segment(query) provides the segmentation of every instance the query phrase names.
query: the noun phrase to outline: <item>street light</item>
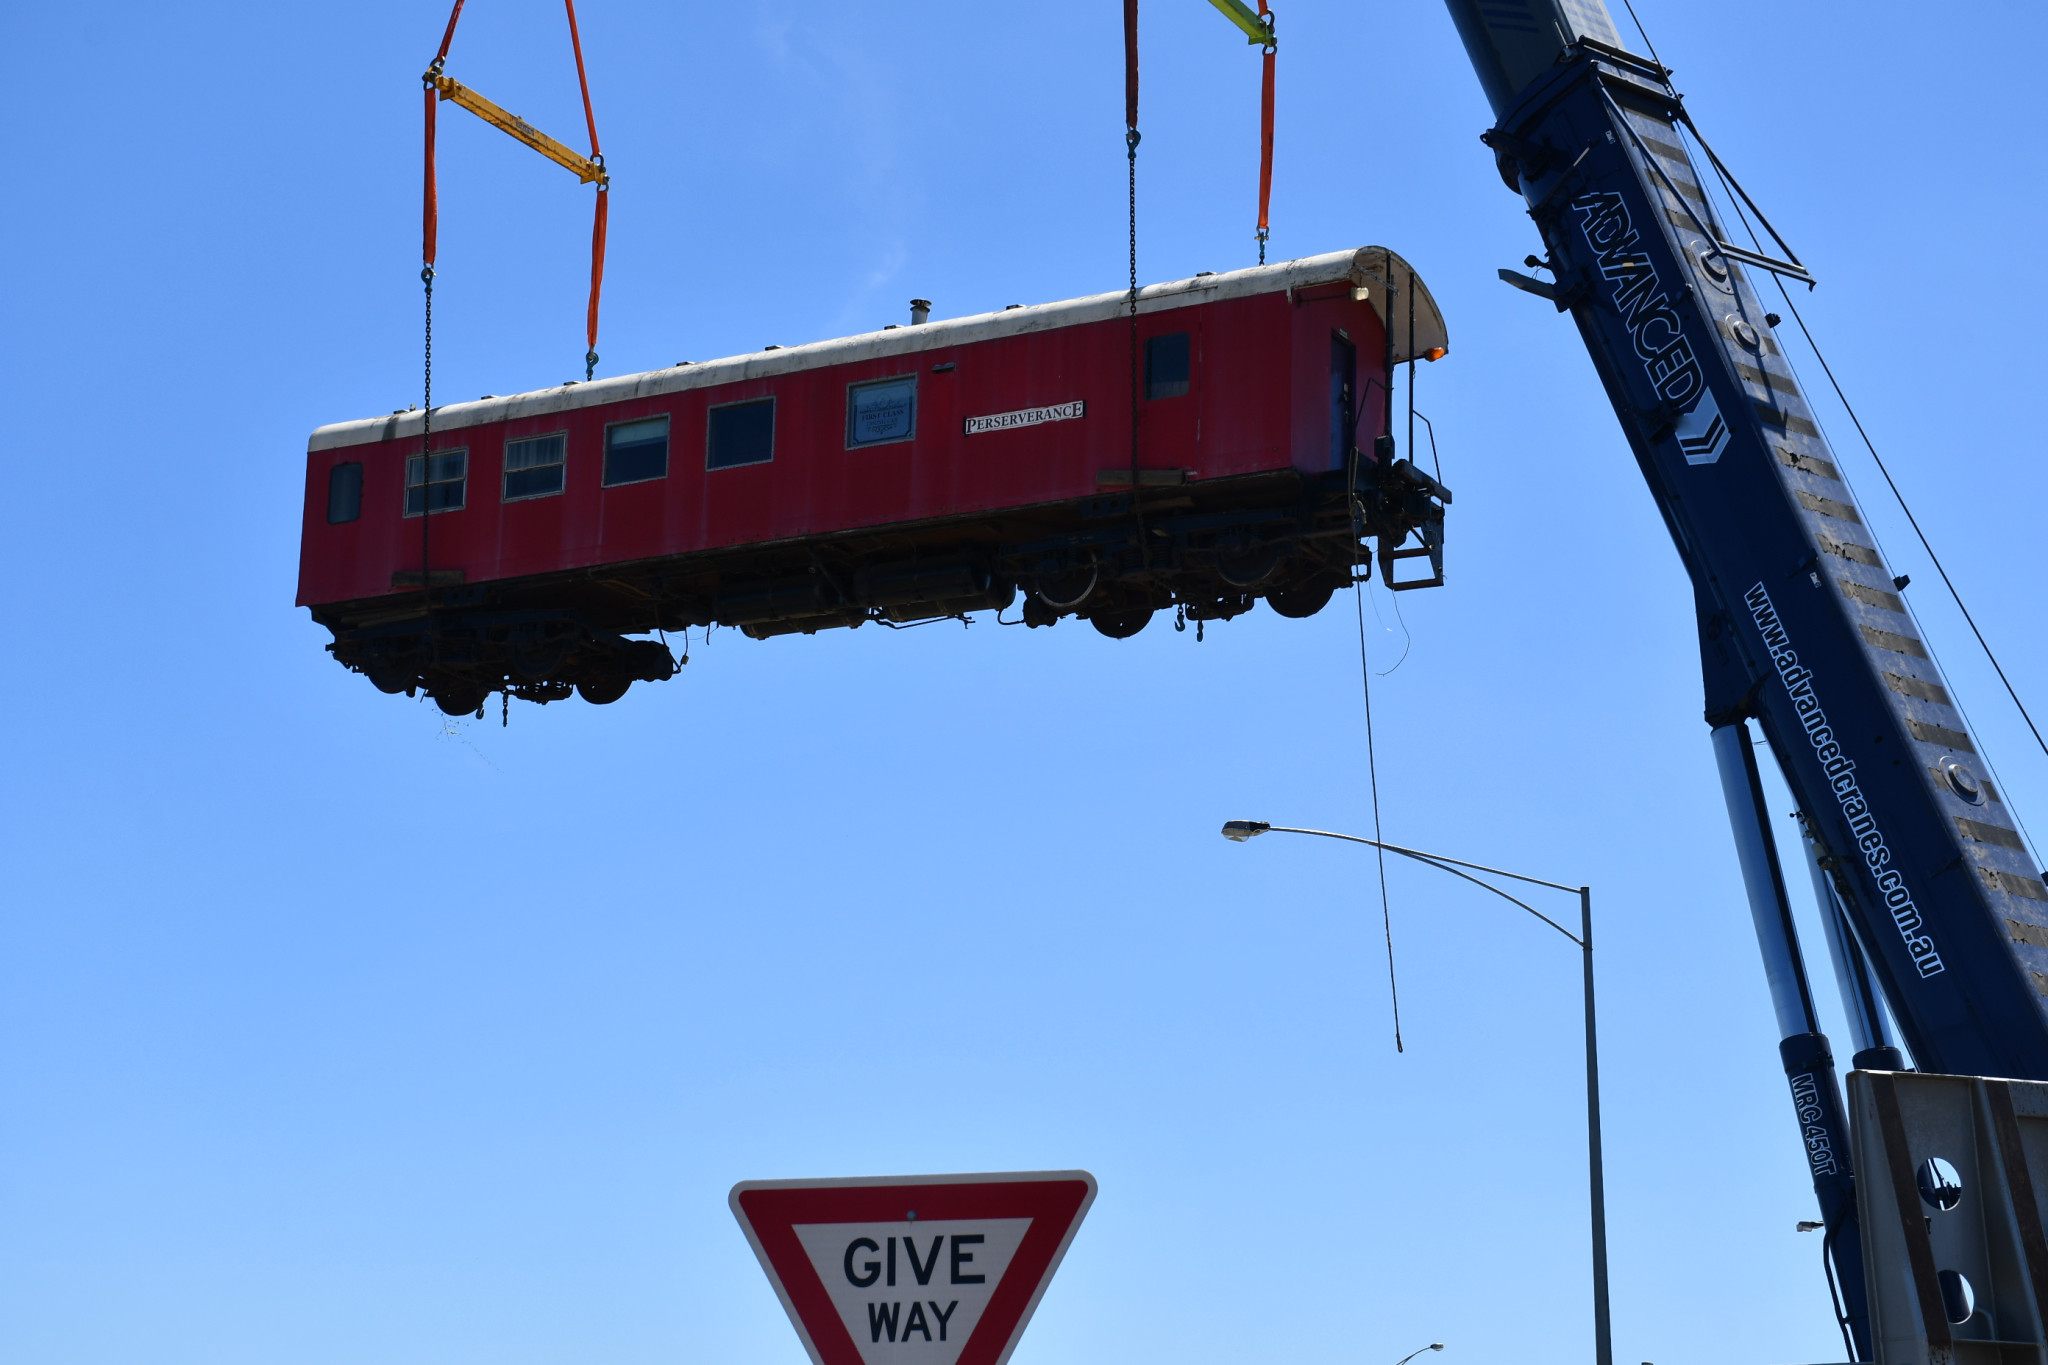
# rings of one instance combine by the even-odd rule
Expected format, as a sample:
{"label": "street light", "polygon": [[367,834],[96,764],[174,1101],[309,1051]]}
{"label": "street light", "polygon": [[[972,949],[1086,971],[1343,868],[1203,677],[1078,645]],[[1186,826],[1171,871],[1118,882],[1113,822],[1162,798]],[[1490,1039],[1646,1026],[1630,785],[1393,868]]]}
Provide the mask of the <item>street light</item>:
{"label": "street light", "polygon": [[1410,1353],[1395,1365],[1406,1365],[1416,1356],[1421,1354],[1425,1351],[1441,1351],[1445,1348],[1442,1343],[1431,1343]]}
{"label": "street light", "polygon": [[[1227,821],[1222,828],[1223,837],[1241,843],[1269,831],[1324,837],[1362,844],[1418,861],[1477,885],[1509,901],[1557,931],[1582,949],[1590,1210],[1596,1365],[1612,1365],[1612,1358],[1598,1072],[1590,888],[1570,886],[1357,836],[1312,829],[1278,826],[1262,821]],[[1522,900],[1460,869],[1464,868],[1577,895],[1580,901],[1581,931],[1576,935]]]}

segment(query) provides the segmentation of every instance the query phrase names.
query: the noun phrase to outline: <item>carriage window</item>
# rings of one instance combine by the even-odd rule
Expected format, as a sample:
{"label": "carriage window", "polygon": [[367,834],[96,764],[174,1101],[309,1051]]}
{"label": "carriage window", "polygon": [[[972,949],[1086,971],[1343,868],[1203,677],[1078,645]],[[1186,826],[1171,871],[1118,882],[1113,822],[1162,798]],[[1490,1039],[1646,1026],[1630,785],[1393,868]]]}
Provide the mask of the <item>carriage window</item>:
{"label": "carriage window", "polygon": [[1181,332],[1151,338],[1146,342],[1145,395],[1147,399],[1161,399],[1185,395],[1189,390],[1191,352],[1190,333]]}
{"label": "carriage window", "polygon": [[613,425],[607,428],[602,481],[606,487],[665,478],[668,467],[669,418],[663,417]]}
{"label": "carriage window", "polygon": [[503,500],[508,501],[558,494],[563,491],[566,436],[563,432],[550,435],[507,442],[505,450]]}
{"label": "carriage window", "polygon": [[769,462],[773,456],[775,402],[773,398],[713,407],[709,413],[706,468],[715,469]]}
{"label": "carriage window", "polygon": [[915,375],[849,386],[846,445],[848,449],[877,444],[906,441],[914,438],[916,379]]}
{"label": "carriage window", "polygon": [[1329,392],[1330,414],[1330,468],[1342,467],[1350,457],[1356,422],[1356,347],[1347,339],[1333,332],[1331,338]]}
{"label": "carriage window", "polygon": [[410,457],[407,462],[405,516],[420,516],[423,511],[438,512],[461,509],[465,504],[467,450],[433,451],[430,460],[421,456]]}
{"label": "carriage window", "polygon": [[327,502],[327,523],[338,524],[355,521],[360,517],[362,489],[362,464],[355,462],[336,464],[330,469]]}

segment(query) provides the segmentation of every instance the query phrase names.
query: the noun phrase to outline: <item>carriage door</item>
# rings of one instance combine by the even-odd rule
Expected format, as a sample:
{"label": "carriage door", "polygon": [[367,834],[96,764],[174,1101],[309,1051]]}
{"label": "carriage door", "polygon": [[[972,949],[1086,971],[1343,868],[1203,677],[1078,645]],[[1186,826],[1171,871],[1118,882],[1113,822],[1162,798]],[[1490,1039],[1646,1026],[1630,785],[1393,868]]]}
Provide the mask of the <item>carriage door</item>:
{"label": "carriage door", "polygon": [[1355,345],[1340,333],[1332,332],[1330,340],[1329,405],[1330,410],[1329,467],[1335,469],[1344,468],[1351,453],[1357,419],[1356,376],[1357,355]]}
{"label": "carriage door", "polygon": [[1144,406],[1141,427],[1145,460],[1152,467],[1197,465],[1201,387],[1195,382],[1201,363],[1201,333],[1196,308],[1166,313],[1161,322],[1172,329],[1146,337],[1144,351]]}

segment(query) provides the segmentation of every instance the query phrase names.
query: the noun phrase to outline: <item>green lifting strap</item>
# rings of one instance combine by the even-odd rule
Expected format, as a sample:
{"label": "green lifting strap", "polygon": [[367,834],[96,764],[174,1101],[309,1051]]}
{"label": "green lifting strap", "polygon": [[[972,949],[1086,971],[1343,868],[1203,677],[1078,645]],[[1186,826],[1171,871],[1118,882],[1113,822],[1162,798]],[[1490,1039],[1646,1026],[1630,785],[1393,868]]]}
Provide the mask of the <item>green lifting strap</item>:
{"label": "green lifting strap", "polygon": [[1240,0],[1210,0],[1214,7],[1246,34],[1250,43],[1263,47],[1273,43],[1273,35],[1255,11]]}

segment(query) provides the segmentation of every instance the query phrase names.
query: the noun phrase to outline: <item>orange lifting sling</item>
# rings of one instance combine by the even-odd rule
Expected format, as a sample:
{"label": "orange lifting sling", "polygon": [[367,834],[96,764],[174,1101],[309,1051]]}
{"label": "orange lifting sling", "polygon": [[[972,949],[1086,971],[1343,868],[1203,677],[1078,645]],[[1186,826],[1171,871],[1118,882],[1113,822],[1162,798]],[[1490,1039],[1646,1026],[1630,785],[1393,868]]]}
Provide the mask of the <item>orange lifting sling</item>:
{"label": "orange lifting sling", "polygon": [[438,205],[436,175],[436,109],[438,101],[452,101],[575,173],[582,183],[594,183],[597,190],[592,237],[591,279],[587,315],[586,381],[592,377],[599,357],[595,351],[607,229],[609,177],[598,141],[573,2],[564,0],[591,148],[587,158],[442,73],[465,0],[456,0],[437,54],[422,78],[425,88],[425,144],[423,226],[423,273],[431,281],[437,250]]}
{"label": "orange lifting sling", "polygon": [[1268,214],[1272,176],[1274,133],[1274,105],[1276,33],[1274,20],[1266,0],[1258,0],[1256,13],[1239,0],[1211,0],[1212,4],[1246,35],[1250,43],[1262,48],[1263,64],[1261,99],[1261,156],[1256,237],[1259,245],[1259,260],[1263,265],[1269,232]]}

